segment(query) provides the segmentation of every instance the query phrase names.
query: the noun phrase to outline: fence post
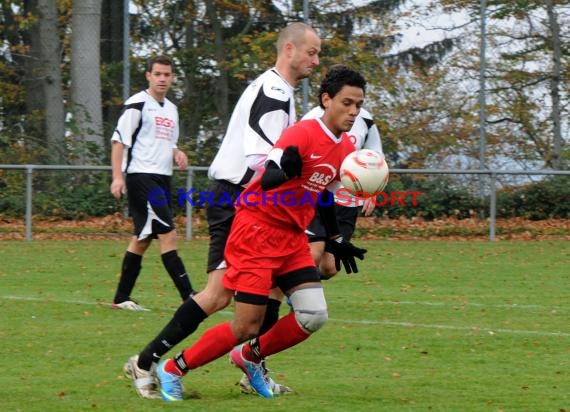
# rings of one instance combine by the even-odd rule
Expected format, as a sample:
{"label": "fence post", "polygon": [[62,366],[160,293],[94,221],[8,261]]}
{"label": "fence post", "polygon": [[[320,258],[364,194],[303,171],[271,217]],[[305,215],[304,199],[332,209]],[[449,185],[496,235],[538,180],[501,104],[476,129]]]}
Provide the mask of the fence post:
{"label": "fence post", "polygon": [[497,174],[493,172],[490,176],[490,241],[495,241],[496,227],[496,180]]}
{"label": "fence post", "polygon": [[[192,240],[192,212],[193,214],[191,202],[185,200],[186,208],[186,240]],[[189,167],[187,171],[187,178],[186,189],[187,191],[191,189],[193,184],[193,168]]]}
{"label": "fence post", "polygon": [[32,194],[33,174],[33,165],[26,165],[26,200],[25,198],[26,206],[25,222],[26,230],[26,240],[31,242],[32,238],[32,200],[33,192]]}

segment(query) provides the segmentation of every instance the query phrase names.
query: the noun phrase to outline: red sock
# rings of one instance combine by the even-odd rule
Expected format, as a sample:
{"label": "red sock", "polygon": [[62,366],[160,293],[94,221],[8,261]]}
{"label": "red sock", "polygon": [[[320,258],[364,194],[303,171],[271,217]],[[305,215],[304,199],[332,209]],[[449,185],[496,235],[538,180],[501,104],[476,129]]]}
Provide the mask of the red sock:
{"label": "red sock", "polygon": [[176,363],[173,358],[171,358],[166,361],[164,365],[164,369],[166,372],[180,376],[184,376],[186,374],[180,370],[177,366]]}
{"label": "red sock", "polygon": [[203,334],[201,338],[190,347],[184,350],[183,354],[184,360],[189,369],[194,369],[204,365],[222,356],[230,351],[235,346],[239,343],[232,331],[230,321],[213,327],[209,329]]}
{"label": "red sock", "polygon": [[[277,353],[293,346],[307,339],[311,335],[300,327],[295,318],[295,313],[289,313],[283,317],[267,332],[258,338],[260,350],[260,354],[264,357]],[[243,347],[242,355],[246,359],[253,361],[258,361],[250,357],[252,352],[249,342]]]}

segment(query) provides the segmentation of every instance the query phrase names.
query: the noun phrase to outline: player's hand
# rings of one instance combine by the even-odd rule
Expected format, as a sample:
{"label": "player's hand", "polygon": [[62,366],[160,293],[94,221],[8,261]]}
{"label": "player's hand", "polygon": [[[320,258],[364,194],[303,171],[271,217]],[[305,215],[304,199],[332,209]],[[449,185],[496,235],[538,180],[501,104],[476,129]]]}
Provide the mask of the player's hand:
{"label": "player's hand", "polygon": [[177,149],[174,154],[174,160],[176,164],[180,169],[184,170],[187,168],[188,164],[188,160],[187,155],[183,152],[181,150]]}
{"label": "player's hand", "polygon": [[363,204],[362,211],[363,215],[367,217],[372,215],[373,212],[376,206],[375,203],[375,199],[371,198],[366,199]]}
{"label": "player's hand", "polygon": [[280,162],[281,169],[283,170],[289,179],[296,177],[300,177],[302,170],[302,159],[299,153],[298,147],[294,146],[289,146],[284,149]]}
{"label": "player's hand", "polygon": [[327,240],[326,245],[326,251],[334,255],[335,259],[335,264],[337,271],[341,269],[341,262],[347,273],[347,274],[358,273],[358,269],[355,258],[362,260],[364,259],[364,255],[368,250],[356,246],[350,242],[345,240],[340,236],[336,238]]}
{"label": "player's hand", "polygon": [[115,198],[120,199],[121,195],[125,193],[126,193],[126,189],[124,179],[120,178],[116,178],[118,179],[113,179],[112,183],[110,187],[110,190],[112,194]]}

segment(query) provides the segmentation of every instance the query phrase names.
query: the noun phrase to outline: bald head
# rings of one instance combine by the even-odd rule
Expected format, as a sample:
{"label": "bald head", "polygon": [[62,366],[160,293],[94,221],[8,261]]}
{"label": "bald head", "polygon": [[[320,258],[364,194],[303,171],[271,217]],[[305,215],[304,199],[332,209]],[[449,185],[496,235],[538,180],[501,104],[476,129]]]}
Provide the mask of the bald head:
{"label": "bald head", "polygon": [[301,22],[297,22],[287,25],[280,33],[276,44],[277,50],[277,56],[276,67],[279,72],[292,86],[296,86],[301,80],[307,77],[312,73],[313,69],[319,65],[319,54],[321,50],[321,41],[315,30],[310,26]]}
{"label": "bald head", "polygon": [[306,38],[306,32],[314,33],[314,35],[318,37],[314,29],[310,26],[304,23],[300,22],[296,22],[288,24],[280,33],[276,45],[277,51],[279,55],[282,52],[284,47],[287,43],[291,43],[297,47],[304,43]]}

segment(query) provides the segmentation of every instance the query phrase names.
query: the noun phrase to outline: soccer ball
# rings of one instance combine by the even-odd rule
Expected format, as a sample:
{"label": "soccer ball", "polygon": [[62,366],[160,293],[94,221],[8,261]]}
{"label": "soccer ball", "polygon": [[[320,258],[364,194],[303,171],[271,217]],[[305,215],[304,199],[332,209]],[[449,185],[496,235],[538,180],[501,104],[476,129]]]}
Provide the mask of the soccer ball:
{"label": "soccer ball", "polygon": [[344,160],[341,165],[340,172],[340,179],[344,187],[354,195],[361,198],[366,198],[371,196],[377,192],[381,192],[387,185],[389,178],[389,169],[387,164],[383,155],[375,151],[367,149],[362,149],[351,153]]}

